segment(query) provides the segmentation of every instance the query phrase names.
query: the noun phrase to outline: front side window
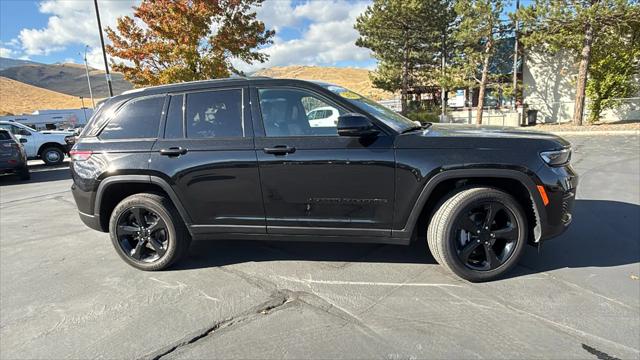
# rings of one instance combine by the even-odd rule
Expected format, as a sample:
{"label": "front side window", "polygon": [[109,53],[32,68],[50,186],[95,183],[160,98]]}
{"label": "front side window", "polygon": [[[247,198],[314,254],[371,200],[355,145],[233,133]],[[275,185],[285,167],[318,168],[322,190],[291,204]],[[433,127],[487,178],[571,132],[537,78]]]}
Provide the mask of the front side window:
{"label": "front side window", "polygon": [[190,93],[186,95],[186,133],[188,138],[242,137],[244,136],[242,109],[242,89],[231,89],[227,90],[210,91]]}
{"label": "front side window", "polygon": [[329,84],[322,84],[320,85],[345,99],[352,104],[374,116],[388,126],[396,131],[401,132],[405,130],[416,126],[417,123],[376,102],[342,87]]}
{"label": "front side window", "polygon": [[126,103],[108,123],[104,129],[100,132],[99,138],[103,140],[125,139],[156,138],[158,134],[159,123],[161,118],[165,97],[163,96],[152,97],[137,99]]}
{"label": "front side window", "polygon": [[299,89],[278,88],[260,89],[259,94],[260,105],[264,127],[267,136],[272,137],[299,136],[337,136],[337,128],[338,116],[345,112],[335,105],[329,103],[321,97],[311,92]]}
{"label": "front side window", "polygon": [[0,128],[2,128],[8,131],[15,135],[20,135],[20,133],[22,129],[14,125],[4,124],[0,124]]}

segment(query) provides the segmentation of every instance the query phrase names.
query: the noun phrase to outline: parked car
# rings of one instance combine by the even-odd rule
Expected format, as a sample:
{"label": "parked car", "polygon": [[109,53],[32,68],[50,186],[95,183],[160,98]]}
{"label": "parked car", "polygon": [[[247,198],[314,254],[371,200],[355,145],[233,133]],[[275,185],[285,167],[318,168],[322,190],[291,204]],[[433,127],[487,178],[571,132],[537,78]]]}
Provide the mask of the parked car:
{"label": "parked car", "polygon": [[325,106],[321,106],[313,109],[307,113],[308,122],[311,127],[328,127],[335,128],[337,124],[339,115],[339,111],[334,108]]}
{"label": "parked car", "polygon": [[7,130],[13,134],[23,145],[27,153],[28,159],[42,159],[46,165],[57,165],[62,163],[69,149],[64,138],[70,134],[64,131],[55,131],[51,130],[37,131],[21,123],[9,121],[0,121],[0,128]]}
{"label": "parked car", "polygon": [[9,131],[0,128],[0,174],[10,173],[14,173],[18,175],[20,179],[25,180],[30,179],[30,174],[28,166],[26,153],[19,140],[14,137]]}
{"label": "parked car", "polygon": [[[578,179],[570,164],[571,144],[556,135],[515,129],[429,124],[421,126],[381,105],[336,85],[295,80],[260,78],[239,78],[175,84],[130,91],[109,99],[90,120],[71,151],[72,191],[83,223],[94,229],[109,233],[117,253],[131,266],[145,270],[163,270],[184,256],[191,240],[222,239],[341,241],[406,245],[426,238],[434,259],[457,275],[471,281],[492,280],[504,274],[517,263],[526,244],[536,245],[563,232],[572,221],[572,208]],[[307,114],[319,106],[334,108],[340,113],[336,127],[312,127]]]}

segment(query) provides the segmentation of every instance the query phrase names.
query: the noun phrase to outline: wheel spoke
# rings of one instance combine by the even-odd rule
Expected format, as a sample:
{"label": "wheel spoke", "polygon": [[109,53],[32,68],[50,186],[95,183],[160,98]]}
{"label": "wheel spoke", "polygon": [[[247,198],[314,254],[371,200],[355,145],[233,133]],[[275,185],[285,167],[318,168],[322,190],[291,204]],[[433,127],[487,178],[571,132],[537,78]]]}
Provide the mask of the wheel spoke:
{"label": "wheel spoke", "polygon": [[139,260],[140,260],[142,256],[142,252],[144,247],[144,241],[140,240],[139,239],[136,245],[136,246],[131,253],[131,255],[134,259]]}
{"label": "wheel spoke", "polygon": [[516,240],[518,237],[519,233],[517,227],[513,226],[511,226],[506,228],[493,231],[493,234],[494,232],[496,238],[510,240]]}
{"label": "wheel spoke", "polygon": [[149,243],[154,250],[160,257],[164,255],[166,251],[166,249],[164,249],[162,245],[157,239],[152,236],[150,240],[149,239]]}
{"label": "wheel spoke", "polygon": [[119,225],[117,230],[119,235],[123,235],[128,236],[136,234],[139,230],[139,228],[134,226],[126,225]]}
{"label": "wheel spoke", "polygon": [[498,204],[492,202],[490,203],[489,203],[487,207],[487,211],[483,223],[483,227],[490,229],[493,222],[495,218],[496,214],[501,208],[502,207]]}
{"label": "wheel spoke", "polygon": [[130,209],[136,221],[139,226],[145,228],[147,227],[147,223],[144,214],[144,209],[140,208],[136,208]]}
{"label": "wheel spoke", "polygon": [[500,262],[495,253],[495,252],[491,246],[484,246],[487,263],[490,270],[498,267],[500,264]]}
{"label": "wheel spoke", "polygon": [[468,242],[467,242],[461,250],[460,252],[460,256],[461,260],[465,263],[468,261],[469,257],[473,252],[473,251],[481,244],[476,241],[472,240]]}
{"label": "wheel spoke", "polygon": [[158,217],[156,222],[150,225],[148,229],[151,233],[152,233],[158,230],[165,229],[166,229],[166,226],[164,221],[159,217]]}

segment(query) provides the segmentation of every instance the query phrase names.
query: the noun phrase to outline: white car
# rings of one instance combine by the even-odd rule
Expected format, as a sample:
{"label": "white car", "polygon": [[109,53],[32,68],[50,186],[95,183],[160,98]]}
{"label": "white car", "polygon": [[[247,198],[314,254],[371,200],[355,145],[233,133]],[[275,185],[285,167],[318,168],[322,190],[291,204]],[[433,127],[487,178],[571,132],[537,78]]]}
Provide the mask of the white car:
{"label": "white car", "polygon": [[338,122],[339,113],[338,110],[332,107],[319,107],[314,109],[313,109],[307,113],[307,117],[309,121],[310,127],[336,127]]}
{"label": "white car", "polygon": [[65,154],[68,154],[68,147],[64,137],[70,136],[68,132],[60,131],[37,131],[23,124],[10,121],[0,121],[0,127],[9,131],[22,143],[29,159],[35,159],[40,158],[48,165],[56,165],[63,162]]}

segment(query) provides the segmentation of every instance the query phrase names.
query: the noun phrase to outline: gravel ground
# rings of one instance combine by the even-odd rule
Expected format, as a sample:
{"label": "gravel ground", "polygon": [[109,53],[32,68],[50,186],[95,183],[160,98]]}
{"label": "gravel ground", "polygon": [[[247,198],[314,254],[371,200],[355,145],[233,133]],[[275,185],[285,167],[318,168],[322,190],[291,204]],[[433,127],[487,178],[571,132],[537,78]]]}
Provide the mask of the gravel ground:
{"label": "gravel ground", "polygon": [[435,263],[423,243],[408,247],[384,245],[229,241],[193,243],[189,259],[170,271],[152,273],[135,270],[122,262],[112,248],[107,235],[90,230],[79,221],[71,194],[68,168],[33,167],[33,180],[23,183],[10,176],[0,178],[0,359],[75,358],[284,358],[407,359],[430,358],[489,358],[638,359],[640,355],[640,142],[639,136],[566,136],[575,145],[574,166],[581,176],[572,226],[566,233],[538,248],[528,247],[520,265],[505,280],[473,285],[453,277]]}
{"label": "gravel ground", "polygon": [[640,131],[640,121],[632,121],[634,122],[611,123],[603,123],[585,124],[582,126],[576,126],[569,123],[555,124],[539,124],[526,128],[528,129],[552,132],[568,132],[566,131],[574,132],[597,131],[609,132],[614,131]]}

